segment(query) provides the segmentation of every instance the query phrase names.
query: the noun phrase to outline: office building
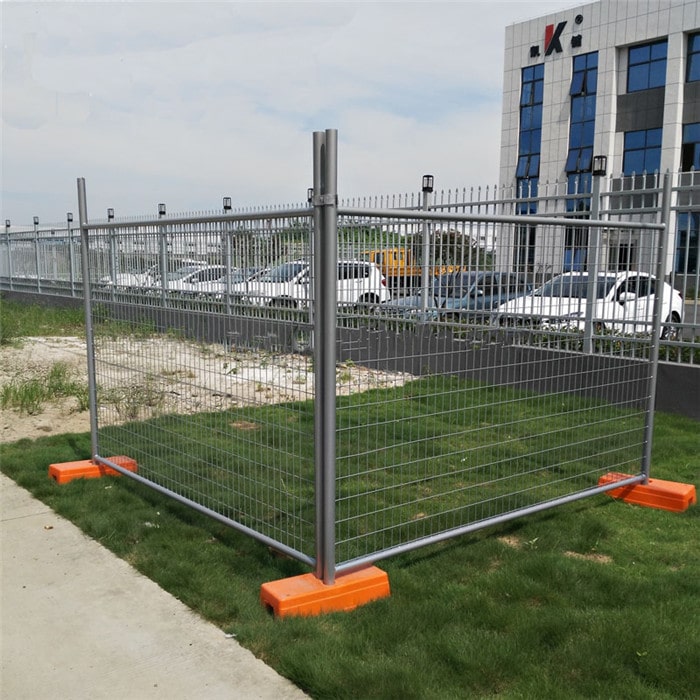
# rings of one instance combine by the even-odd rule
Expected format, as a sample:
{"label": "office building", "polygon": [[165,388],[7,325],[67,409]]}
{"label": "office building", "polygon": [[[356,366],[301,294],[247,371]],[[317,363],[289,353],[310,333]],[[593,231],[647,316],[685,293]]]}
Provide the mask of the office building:
{"label": "office building", "polygon": [[[509,26],[506,31],[500,182],[522,200],[517,213],[542,214],[542,203],[537,198],[556,189],[559,195],[590,194],[595,165],[605,165],[606,177],[599,182],[604,192],[653,189],[659,183],[659,173],[671,172],[676,189],[666,267],[667,275],[698,275],[698,232],[700,228],[700,178],[692,171],[700,171],[700,2],[696,0],[601,0]],[[539,249],[535,227],[523,227],[502,238],[503,266],[520,270],[573,270],[586,268],[586,232],[570,229],[560,248]],[[635,263],[637,253],[634,237],[623,242],[607,241],[604,263],[610,270]],[[558,211],[590,215],[590,196],[558,199]],[[648,210],[638,218],[653,216],[649,210],[660,205],[658,194],[629,200]],[[613,208],[616,200],[612,197],[607,200]]]}

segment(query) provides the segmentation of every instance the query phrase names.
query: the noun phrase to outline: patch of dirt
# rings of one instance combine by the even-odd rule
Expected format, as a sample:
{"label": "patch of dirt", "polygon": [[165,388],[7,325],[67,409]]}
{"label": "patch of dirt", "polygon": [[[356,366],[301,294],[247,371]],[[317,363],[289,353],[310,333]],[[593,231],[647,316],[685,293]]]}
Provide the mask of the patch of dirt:
{"label": "patch of dirt", "polygon": [[[246,406],[306,400],[314,397],[314,377],[311,358],[305,356],[234,350],[170,338],[115,338],[96,341],[98,396],[98,421],[100,426],[147,418],[164,413],[188,414]],[[0,387],[10,382],[40,376],[57,363],[63,363],[75,381],[87,386],[87,357],[85,340],[75,337],[24,338],[20,345],[0,348]],[[25,438],[90,430],[90,411],[80,410],[77,398],[70,398],[44,404],[34,416],[11,408],[0,409],[0,442],[10,442]],[[401,385],[415,378],[410,375],[385,372],[345,363],[338,366],[336,373],[336,394],[343,395]],[[253,430],[255,425],[241,423],[236,426],[239,430]]]}
{"label": "patch of dirt", "polygon": [[[85,341],[75,337],[62,337],[60,338],[27,338],[17,345],[0,349],[0,387],[12,381],[33,378],[46,373],[54,363],[63,362],[77,380],[86,382],[87,368]],[[90,430],[90,420],[89,411],[80,411],[77,398],[71,398],[43,405],[41,411],[34,415],[8,408],[0,409],[0,442],[5,443],[25,438],[33,439],[54,433],[86,432]]]}
{"label": "patch of dirt", "polygon": [[595,563],[609,564],[613,562],[612,558],[610,556],[601,554],[593,553],[584,554],[571,551],[564,552],[564,556],[571,558],[583,560],[597,562]]}

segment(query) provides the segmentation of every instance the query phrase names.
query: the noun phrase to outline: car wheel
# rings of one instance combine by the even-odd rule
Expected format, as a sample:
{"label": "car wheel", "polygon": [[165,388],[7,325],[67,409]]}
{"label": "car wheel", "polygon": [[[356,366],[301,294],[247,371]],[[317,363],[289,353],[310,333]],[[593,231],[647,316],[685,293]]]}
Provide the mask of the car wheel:
{"label": "car wheel", "polygon": [[661,333],[661,339],[672,341],[678,340],[680,334],[680,330],[679,326],[680,322],[680,317],[677,312],[672,312],[663,325]]}
{"label": "car wheel", "polygon": [[362,312],[366,314],[372,314],[377,311],[380,301],[378,297],[372,294],[368,294],[360,298],[356,307],[356,312]]}
{"label": "car wheel", "polygon": [[277,298],[270,301],[269,306],[273,308],[284,309],[295,309],[297,305],[293,299],[289,298]]}

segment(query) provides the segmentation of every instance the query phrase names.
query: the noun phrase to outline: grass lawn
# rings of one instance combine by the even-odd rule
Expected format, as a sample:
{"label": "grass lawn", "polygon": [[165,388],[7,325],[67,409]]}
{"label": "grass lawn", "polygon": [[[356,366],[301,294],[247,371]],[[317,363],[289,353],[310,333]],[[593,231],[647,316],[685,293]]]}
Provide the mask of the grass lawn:
{"label": "grass lawn", "polygon": [[[316,698],[696,698],[700,687],[700,509],[696,506],[681,515],[641,508],[598,496],[390,559],[380,565],[389,573],[393,596],[348,613],[276,621],[258,602],[261,583],[306,571],[298,562],[277,557],[261,545],[126,478],[76,481],[60,487],[47,477],[47,464],[90,457],[90,439],[88,434],[67,434],[0,445],[0,465],[4,473],[220,628]],[[700,426],[692,420],[657,413],[651,476],[700,485]]]}
{"label": "grass lawn", "polygon": [[[634,507],[600,496],[383,562],[392,586],[392,596],[348,614],[333,614],[315,618],[274,620],[257,599],[261,583],[303,571],[296,562],[274,557],[266,548],[127,479],[77,481],[60,487],[47,478],[48,463],[89,457],[89,435],[56,436],[0,446],[2,471],[207,619],[236,636],[240,642],[316,698],[343,698],[577,697],[692,698],[700,685],[700,584],[698,506],[680,515]],[[697,484],[700,471],[696,422],[658,414],[653,475]]]}

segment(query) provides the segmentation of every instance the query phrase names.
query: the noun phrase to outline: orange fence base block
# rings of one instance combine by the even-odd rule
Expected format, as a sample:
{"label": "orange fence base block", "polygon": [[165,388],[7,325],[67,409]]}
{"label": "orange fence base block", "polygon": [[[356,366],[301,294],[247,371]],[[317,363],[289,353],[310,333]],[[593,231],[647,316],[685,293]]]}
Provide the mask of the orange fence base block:
{"label": "orange fence base block", "polygon": [[366,603],[391,595],[387,573],[373,566],[358,571],[338,576],[333,585],[326,585],[313,574],[305,574],[262,584],[260,596],[262,603],[271,609],[275,616],[281,617],[290,616],[310,616],[328,612],[348,611]]}
{"label": "orange fence base block", "polygon": [[[695,485],[650,478],[647,484],[633,484],[614,489],[607,492],[610,496],[632,504],[644,506],[676,512],[682,512],[698,502]],[[617,473],[610,473],[601,477],[598,483],[600,487],[631,476]]]}
{"label": "orange fence base block", "polygon": [[[119,472],[113,469],[97,463],[91,460],[80,460],[71,462],[57,463],[49,465],[49,476],[55,480],[58,484],[64,484],[78,478],[96,478],[104,476],[120,476]],[[110,461],[127,470],[133,472],[137,472],[137,464],[135,460],[126,456],[116,456],[107,458]]]}

